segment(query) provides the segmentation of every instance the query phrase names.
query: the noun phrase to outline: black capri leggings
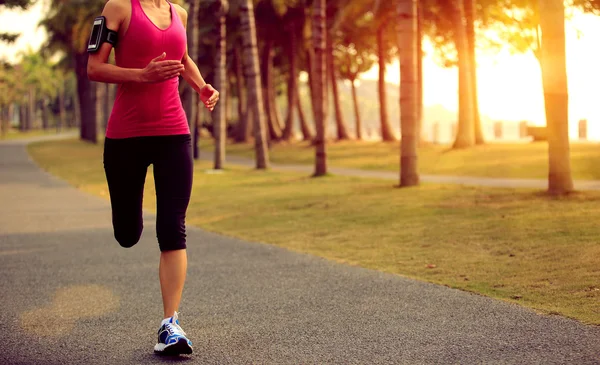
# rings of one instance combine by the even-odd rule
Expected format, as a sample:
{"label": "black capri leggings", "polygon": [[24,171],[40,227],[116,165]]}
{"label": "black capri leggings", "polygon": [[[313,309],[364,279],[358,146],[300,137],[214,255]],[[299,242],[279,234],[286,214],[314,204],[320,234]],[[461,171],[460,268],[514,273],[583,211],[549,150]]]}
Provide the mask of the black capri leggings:
{"label": "black capri leggings", "polygon": [[143,229],[142,205],[144,188],[148,165],[153,164],[157,206],[156,231],[160,251],[178,250],[186,248],[186,228],[185,223],[186,213],[190,198],[193,179],[193,159],[191,153],[191,136],[187,135],[136,137],[121,139],[105,138],[103,160],[112,208],[112,220],[115,238],[122,247],[133,247],[139,240]]}

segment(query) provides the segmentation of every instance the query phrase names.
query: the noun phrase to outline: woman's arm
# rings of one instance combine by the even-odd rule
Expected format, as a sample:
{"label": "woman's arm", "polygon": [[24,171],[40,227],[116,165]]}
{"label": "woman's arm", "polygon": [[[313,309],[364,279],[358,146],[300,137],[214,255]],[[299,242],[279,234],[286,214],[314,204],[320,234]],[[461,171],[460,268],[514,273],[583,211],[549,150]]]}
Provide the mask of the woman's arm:
{"label": "woman's arm", "polygon": [[[177,76],[183,72],[184,68],[182,63],[174,60],[168,61],[163,61],[164,53],[153,60],[144,69],[125,68],[107,63],[112,48],[111,44],[104,42],[96,53],[89,53],[87,69],[88,78],[93,81],[108,83],[149,82],[156,82],[165,80]],[[106,27],[117,32],[118,32],[127,16],[128,9],[122,0],[109,0],[106,4],[102,13],[106,18]]]}
{"label": "woman's arm", "polygon": [[[199,69],[191,57],[189,57],[188,51],[186,45],[186,50],[181,62],[184,66],[184,70],[182,76],[187,83],[199,94],[202,101],[211,112],[219,99],[219,92],[213,88],[210,84],[207,84],[203,78]],[[175,7],[185,28],[187,28],[187,11],[177,4]]]}

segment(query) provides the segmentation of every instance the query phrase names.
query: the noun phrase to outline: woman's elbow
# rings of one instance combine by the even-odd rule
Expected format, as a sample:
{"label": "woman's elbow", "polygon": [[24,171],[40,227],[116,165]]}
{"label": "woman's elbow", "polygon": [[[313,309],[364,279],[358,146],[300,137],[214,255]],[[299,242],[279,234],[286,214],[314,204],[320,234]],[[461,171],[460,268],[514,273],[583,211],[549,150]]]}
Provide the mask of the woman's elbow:
{"label": "woman's elbow", "polygon": [[98,77],[97,66],[92,62],[88,62],[87,67],[87,75],[90,81],[98,81]]}

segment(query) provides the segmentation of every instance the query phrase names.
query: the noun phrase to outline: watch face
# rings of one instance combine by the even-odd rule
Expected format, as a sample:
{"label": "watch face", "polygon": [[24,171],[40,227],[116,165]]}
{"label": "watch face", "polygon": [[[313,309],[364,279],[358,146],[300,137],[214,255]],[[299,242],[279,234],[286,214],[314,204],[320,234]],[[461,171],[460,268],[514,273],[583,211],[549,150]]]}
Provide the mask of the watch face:
{"label": "watch face", "polygon": [[88,49],[96,49],[99,47],[100,43],[101,32],[103,23],[103,19],[96,19],[93,24],[92,30],[88,46]]}

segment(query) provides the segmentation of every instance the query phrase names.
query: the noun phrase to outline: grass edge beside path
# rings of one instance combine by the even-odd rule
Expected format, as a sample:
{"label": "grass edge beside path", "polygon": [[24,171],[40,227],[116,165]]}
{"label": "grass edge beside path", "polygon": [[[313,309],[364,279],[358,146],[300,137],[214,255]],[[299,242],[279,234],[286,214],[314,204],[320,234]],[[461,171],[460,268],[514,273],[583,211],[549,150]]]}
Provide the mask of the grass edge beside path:
{"label": "grass edge beside path", "polygon": [[[425,145],[418,148],[418,172],[423,175],[442,175],[501,178],[548,179],[548,160],[547,143],[543,142],[534,143],[490,143],[465,149],[451,150],[448,145]],[[400,142],[334,141],[330,141],[327,146],[327,156],[329,167],[398,172],[399,166]],[[570,147],[572,179],[586,181],[600,179],[600,143],[590,142],[584,143],[572,142]],[[269,153],[271,162],[279,164],[314,165],[314,147],[308,142],[274,142]],[[226,155],[250,158],[254,157],[254,148],[252,144],[240,144],[229,141],[226,148]],[[214,141],[208,137],[200,139],[200,151],[214,151]]]}
{"label": "grass edge beside path", "polygon": [[36,129],[28,131],[21,131],[13,128],[8,131],[0,134],[0,142],[7,141],[11,141],[24,140],[32,138],[41,137],[48,137],[69,135],[78,132],[78,128],[63,128],[59,131],[56,130],[56,128],[40,129]]}
{"label": "grass edge beside path", "polygon": [[[551,198],[532,190],[465,187],[428,184],[408,189],[397,189],[388,181],[338,176],[316,179],[304,174],[231,167],[221,174],[208,174],[211,162],[196,162],[193,198],[188,213],[188,223],[206,230],[252,242],[261,242],[351,265],[372,269],[459,289],[522,305],[546,314],[557,314],[600,326],[600,246],[597,242],[600,228],[591,218],[600,214],[600,192],[575,193],[569,197]],[[28,148],[33,160],[44,169],[82,190],[108,199],[101,157],[102,147],[73,140],[29,144]],[[143,208],[154,212],[154,192],[152,174],[149,170]]]}

